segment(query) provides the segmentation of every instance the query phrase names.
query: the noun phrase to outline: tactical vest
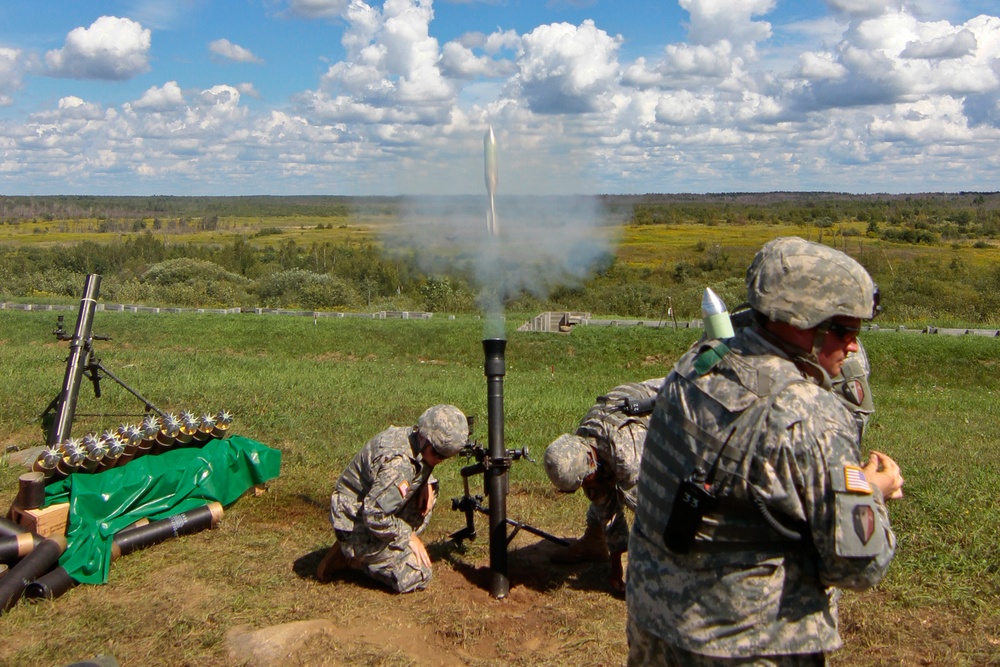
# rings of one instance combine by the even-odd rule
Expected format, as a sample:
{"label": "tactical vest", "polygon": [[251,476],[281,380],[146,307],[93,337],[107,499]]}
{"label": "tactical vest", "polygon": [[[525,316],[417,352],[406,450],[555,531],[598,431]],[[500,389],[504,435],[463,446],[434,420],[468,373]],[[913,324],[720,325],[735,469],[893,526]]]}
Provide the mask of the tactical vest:
{"label": "tactical vest", "polygon": [[684,481],[700,475],[716,501],[712,510],[702,517],[696,540],[700,548],[797,541],[796,527],[774,518],[755,495],[750,469],[756,444],[766,432],[768,416],[777,397],[792,384],[808,381],[796,373],[773,378],[766,366],[758,366],[732,351],[720,340],[709,340],[684,356],[677,364],[661,395],[651,421],[640,474],[640,487],[637,521],[644,533],[654,539],[664,536],[679,488]]}
{"label": "tactical vest", "polygon": [[612,435],[630,422],[640,423],[647,427],[650,419],[650,413],[630,415],[624,409],[624,404],[627,398],[638,402],[655,396],[655,392],[645,385],[637,383],[628,383],[614,388],[605,395],[597,397],[595,404],[584,417],[576,431],[579,436],[599,439],[612,440]]}

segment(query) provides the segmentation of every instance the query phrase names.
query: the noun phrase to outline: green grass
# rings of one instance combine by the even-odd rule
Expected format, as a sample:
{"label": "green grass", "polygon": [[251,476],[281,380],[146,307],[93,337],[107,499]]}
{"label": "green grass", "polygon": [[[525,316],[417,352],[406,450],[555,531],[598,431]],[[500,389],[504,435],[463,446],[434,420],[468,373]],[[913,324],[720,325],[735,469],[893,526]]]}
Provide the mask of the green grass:
{"label": "green grass", "polygon": [[[165,411],[228,409],[236,415],[232,431],[282,450],[282,474],[262,497],[242,499],[228,509],[219,529],[162,544],[115,562],[108,585],[78,587],[52,603],[20,604],[4,616],[0,665],[65,664],[104,652],[114,653],[122,665],[231,664],[225,636],[239,626],[255,629],[291,621],[330,617],[342,633],[315,639],[302,649],[299,664],[429,664],[433,656],[411,653],[418,644],[450,657],[446,664],[501,665],[619,664],[624,658],[624,604],[607,593],[603,569],[513,571],[511,601],[492,601],[471,572],[489,562],[484,538],[456,551],[444,539],[464,522],[448,501],[461,493],[460,461],[441,465],[442,497],[428,536],[438,575],[427,592],[399,599],[352,578],[321,587],[304,574],[331,540],[325,505],[335,478],[364,441],[391,424],[410,425],[429,404],[451,401],[479,419],[474,436],[486,441],[486,397],[482,347],[483,321],[473,316],[411,320],[312,319],[280,316],[113,313],[98,312],[93,331],[113,337],[95,344],[103,364]],[[974,336],[950,337],[885,331],[866,335],[877,409],[865,444],[894,456],[904,469],[906,497],[890,506],[900,548],[886,581],[874,592],[844,595],[842,618],[847,647],[836,656],[834,665],[997,664],[1000,658],[1000,580],[995,547],[1000,539],[1000,419],[997,339]],[[664,375],[698,332],[577,326],[570,335],[514,332],[533,313],[507,317],[505,409],[507,447],[528,446],[536,459],[558,434],[572,430],[598,394],[618,383]],[[43,444],[37,418],[61,385],[68,347],[51,336],[55,313],[0,311],[0,446]],[[557,534],[572,535],[581,531],[586,503],[580,494],[567,497],[552,491],[540,463],[517,462],[511,472],[510,515]],[[107,379],[99,400],[84,381],[77,413],[111,413],[109,417],[78,417],[74,435],[114,426],[142,406]],[[13,500],[22,468],[1,463],[0,496]],[[533,553],[533,539],[518,535],[511,548],[525,559]]]}

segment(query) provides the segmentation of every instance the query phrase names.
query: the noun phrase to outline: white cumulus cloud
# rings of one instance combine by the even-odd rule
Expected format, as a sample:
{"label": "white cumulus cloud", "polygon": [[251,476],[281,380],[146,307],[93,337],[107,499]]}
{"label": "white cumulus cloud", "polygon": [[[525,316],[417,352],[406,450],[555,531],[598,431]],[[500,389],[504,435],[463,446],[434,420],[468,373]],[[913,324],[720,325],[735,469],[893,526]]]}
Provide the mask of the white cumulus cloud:
{"label": "white cumulus cloud", "polygon": [[592,112],[601,109],[603,95],[612,89],[620,75],[617,52],[621,44],[621,37],[612,37],[588,19],[578,26],[562,23],[539,26],[522,38],[521,49],[516,61],[518,72],[514,80],[530,109],[543,114]]}
{"label": "white cumulus cloud", "polygon": [[346,59],[331,66],[323,77],[319,91],[309,91],[300,97],[300,102],[318,112],[326,120],[350,120],[375,124],[389,122],[437,123],[446,119],[456,96],[455,84],[441,72],[441,52],[438,41],[428,33],[433,16],[432,3],[428,0],[385,0],[381,11],[358,0],[354,0],[344,16],[348,23],[342,41],[347,53]]}
{"label": "white cumulus cloud", "polygon": [[680,6],[690,13],[689,38],[694,44],[710,44],[723,40],[739,45],[757,42],[768,38],[771,33],[771,25],[764,21],[753,21],[752,17],[765,14],[774,9],[775,0],[679,0]]}
{"label": "white cumulus cloud", "polygon": [[288,5],[288,9],[289,13],[295,16],[312,19],[319,18],[337,18],[344,12],[350,3],[349,0],[289,0]]}
{"label": "white cumulus cloud", "polygon": [[0,106],[6,106],[13,102],[10,94],[20,89],[22,85],[22,53],[19,49],[0,48]]}
{"label": "white cumulus cloud", "polygon": [[227,60],[236,62],[260,64],[264,62],[249,50],[229,41],[228,39],[222,38],[213,41],[209,43],[209,50],[213,53]]}
{"label": "white cumulus cloud", "polygon": [[168,111],[183,106],[185,102],[181,89],[176,81],[170,81],[159,87],[153,86],[144,93],[141,98],[131,104],[132,108],[155,112]]}
{"label": "white cumulus cloud", "polygon": [[78,27],[68,34],[63,48],[49,51],[44,55],[48,74],[55,77],[86,79],[127,80],[149,69],[148,59],[151,42],[151,31],[143,28],[141,24],[126,18],[101,16],[88,28]]}

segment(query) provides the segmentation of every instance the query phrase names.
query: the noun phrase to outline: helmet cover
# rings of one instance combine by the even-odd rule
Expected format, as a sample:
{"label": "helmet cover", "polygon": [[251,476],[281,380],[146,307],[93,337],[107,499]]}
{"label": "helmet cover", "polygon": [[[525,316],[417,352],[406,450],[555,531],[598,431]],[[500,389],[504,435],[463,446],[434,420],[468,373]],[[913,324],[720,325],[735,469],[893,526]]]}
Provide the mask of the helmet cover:
{"label": "helmet cover", "polygon": [[591,455],[593,449],[588,439],[574,434],[562,434],[547,447],[544,457],[544,466],[547,474],[555,487],[562,492],[572,493],[581,487],[584,479],[596,469],[596,464]]}
{"label": "helmet cover", "polygon": [[430,407],[419,417],[417,425],[418,432],[426,438],[437,455],[443,458],[449,458],[458,454],[461,449],[468,443],[469,428],[467,417],[454,405],[441,404]]}
{"label": "helmet cover", "polygon": [[796,237],[781,237],[766,243],[757,254],[747,271],[746,278],[748,303],[771,321],[787,323],[801,330],[810,329],[834,317],[840,316],[868,320],[874,317],[876,310],[876,287],[871,277],[861,264],[841,251]]}

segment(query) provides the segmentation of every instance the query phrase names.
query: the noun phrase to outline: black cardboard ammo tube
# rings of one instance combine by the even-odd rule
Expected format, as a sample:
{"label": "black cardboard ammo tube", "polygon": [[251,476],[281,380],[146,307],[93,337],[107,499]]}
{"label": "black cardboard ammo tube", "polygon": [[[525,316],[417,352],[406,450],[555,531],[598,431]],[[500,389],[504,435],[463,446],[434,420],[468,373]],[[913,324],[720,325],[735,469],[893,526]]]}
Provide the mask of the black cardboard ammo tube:
{"label": "black cardboard ammo tube", "polygon": [[11,565],[17,562],[32,551],[41,538],[33,533],[28,532],[17,535],[9,536],[0,536],[0,563]]}
{"label": "black cardboard ammo tube", "polygon": [[30,532],[27,528],[8,519],[0,516],[0,536],[14,536]]}
{"label": "black cardboard ammo tube", "polygon": [[61,535],[54,535],[40,541],[34,548],[31,553],[21,559],[0,581],[0,613],[4,613],[14,606],[20,599],[28,585],[52,569],[66,548],[67,542],[65,537]]}
{"label": "black cardboard ammo tube", "polygon": [[194,533],[215,526],[224,514],[222,504],[213,501],[204,506],[141,526],[125,528],[115,535],[112,545],[112,560],[138,550],[164,541],[171,538]]}
{"label": "black cardboard ammo tube", "polygon": [[72,579],[64,567],[59,566],[27,585],[23,595],[27,599],[42,599],[51,600],[60,596],[78,584]]}

